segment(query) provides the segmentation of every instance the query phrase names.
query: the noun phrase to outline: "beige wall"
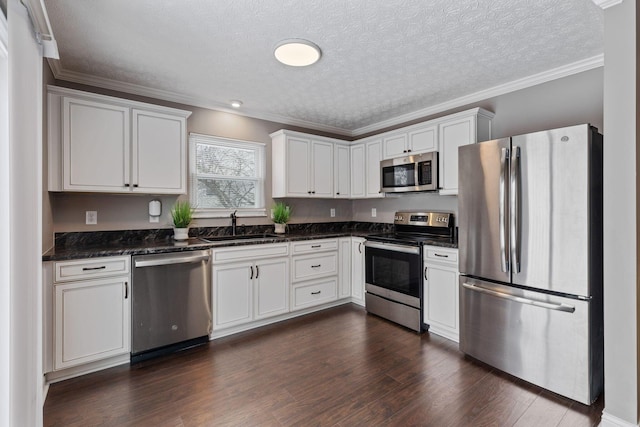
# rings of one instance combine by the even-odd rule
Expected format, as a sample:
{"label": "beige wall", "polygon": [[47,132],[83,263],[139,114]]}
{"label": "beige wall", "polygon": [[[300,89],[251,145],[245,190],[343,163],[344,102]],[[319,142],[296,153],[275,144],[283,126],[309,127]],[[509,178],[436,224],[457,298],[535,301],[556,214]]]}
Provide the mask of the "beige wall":
{"label": "beige wall", "polygon": [[[50,232],[167,228],[171,226],[168,212],[177,198],[173,196],[108,195],[96,194],[52,193],[53,228]],[[265,197],[267,207],[272,206],[271,191],[271,141],[269,134],[282,128],[310,132],[309,130],[223,112],[168,102],[60,81],[55,81],[56,85],[98,93],[184,109],[193,112],[187,122],[187,131],[191,132],[265,143],[267,155]],[[292,223],[343,221],[352,220],[351,202],[347,200],[287,200],[293,209]],[[148,202],[153,199],[160,199],[163,206],[163,213],[159,223],[148,223]],[[226,219],[203,219],[194,221],[193,226],[228,226],[231,220]],[[268,217],[240,218],[237,223],[249,225],[272,223]],[[98,225],[85,225],[85,214],[87,210],[98,210]],[[330,218],[330,208],[336,208],[336,217]],[[323,135],[337,137],[333,135],[324,133]]]}
{"label": "beige wall", "polygon": [[[464,106],[440,115],[480,106],[496,113],[493,123],[493,137],[501,137],[556,127],[589,122],[602,129],[602,110],[603,72],[600,68],[511,93],[488,99],[477,104]],[[149,196],[78,194],[60,193],[51,195],[53,215],[53,232],[76,231],[163,228],[170,227],[168,211],[177,198],[169,196],[159,197],[163,204],[163,215],[159,224],[148,223],[147,202],[157,197]],[[457,212],[457,198],[423,193],[369,200],[324,200],[296,199],[286,200],[294,208],[293,223],[340,221],[392,222],[394,211],[405,209],[424,209]],[[267,161],[266,204],[271,207],[271,148],[269,134],[282,128],[304,131],[308,130],[228,113],[162,101],[64,82],[56,81],[57,85],[185,109],[193,112],[187,123],[188,131],[231,138],[262,142],[266,143]],[[225,219],[196,220],[193,226],[214,226],[229,225],[229,220]],[[98,224],[90,226],[84,224],[85,210],[98,210]],[[249,225],[270,223],[269,218],[241,218],[239,222]],[[330,208],[336,208],[336,218],[330,218]],[[372,217],[371,208],[376,208],[378,216]]]}
{"label": "beige wall", "polygon": [[638,232],[638,176],[637,171],[638,125],[637,16],[638,12],[636,2],[627,0],[605,10],[605,34],[604,123],[605,127],[604,156],[604,310],[605,362],[605,405],[602,422],[602,426],[637,425],[640,418],[639,317]]}
{"label": "beige wall", "polygon": [[[479,106],[496,113],[492,123],[492,138],[501,138],[536,131],[584,123],[590,123],[598,128],[602,133],[603,113],[603,67],[488,99],[479,103],[465,106],[447,112],[447,114]],[[392,198],[354,201],[353,206],[354,219],[359,221],[374,222],[392,222],[394,212],[398,210],[420,209],[449,211],[457,214],[457,198],[453,196],[440,196],[424,193],[415,195],[404,195]],[[377,218],[371,217],[371,208],[377,208]]]}

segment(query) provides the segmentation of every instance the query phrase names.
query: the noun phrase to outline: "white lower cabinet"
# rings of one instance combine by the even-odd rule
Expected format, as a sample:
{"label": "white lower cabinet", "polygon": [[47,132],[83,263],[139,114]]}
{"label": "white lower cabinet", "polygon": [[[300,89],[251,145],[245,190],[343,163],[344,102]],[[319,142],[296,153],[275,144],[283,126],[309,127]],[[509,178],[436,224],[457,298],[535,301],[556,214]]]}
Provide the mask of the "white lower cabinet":
{"label": "white lower cabinet", "polygon": [[429,325],[429,332],[442,336],[457,342],[459,338],[459,298],[458,279],[459,275],[458,268],[457,249],[424,246],[424,287],[423,292],[424,308],[423,319],[424,323]]}
{"label": "white lower cabinet", "polygon": [[[53,310],[53,370],[57,371],[130,353],[131,294],[129,273],[130,256],[119,257],[99,258],[62,262],[56,262],[54,266],[56,280],[53,284],[52,300]],[[70,270],[74,274],[64,275]],[[115,277],[100,277],[110,275]]]}
{"label": "white lower cabinet", "polygon": [[339,246],[338,239],[323,239],[298,242],[292,242],[292,278],[291,311],[297,310],[337,300],[338,296],[338,264]]}
{"label": "white lower cabinet", "polygon": [[351,249],[351,295],[354,303],[364,306],[365,280],[365,246],[364,248],[365,239],[360,237],[352,237],[351,240],[352,244]]}
{"label": "white lower cabinet", "polygon": [[[289,312],[289,257],[276,256],[288,251],[285,245],[262,245],[254,247],[246,247],[245,252],[240,251],[236,248],[213,251],[214,264],[212,269],[213,327],[213,331],[235,326]],[[275,258],[255,259],[251,254],[255,252],[267,257],[271,253]],[[232,260],[244,253],[243,259],[254,259],[251,261],[215,261],[217,260]]]}
{"label": "white lower cabinet", "polygon": [[339,263],[338,270],[338,298],[347,298],[351,297],[351,262],[352,252],[351,237],[339,238],[339,247],[338,254],[339,252],[338,263]]}

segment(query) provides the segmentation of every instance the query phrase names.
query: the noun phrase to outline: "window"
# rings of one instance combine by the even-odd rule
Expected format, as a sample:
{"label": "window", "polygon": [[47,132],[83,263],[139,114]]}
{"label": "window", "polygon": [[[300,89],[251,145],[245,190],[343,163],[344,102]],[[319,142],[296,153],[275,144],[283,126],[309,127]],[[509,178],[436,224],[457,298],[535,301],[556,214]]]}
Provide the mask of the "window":
{"label": "window", "polygon": [[228,216],[230,212],[237,210],[240,216],[266,216],[264,205],[264,177],[265,163],[264,144],[260,143],[227,139],[219,137],[190,133],[189,139],[190,151],[190,166],[191,182],[190,191],[192,203],[196,206],[195,218]]}

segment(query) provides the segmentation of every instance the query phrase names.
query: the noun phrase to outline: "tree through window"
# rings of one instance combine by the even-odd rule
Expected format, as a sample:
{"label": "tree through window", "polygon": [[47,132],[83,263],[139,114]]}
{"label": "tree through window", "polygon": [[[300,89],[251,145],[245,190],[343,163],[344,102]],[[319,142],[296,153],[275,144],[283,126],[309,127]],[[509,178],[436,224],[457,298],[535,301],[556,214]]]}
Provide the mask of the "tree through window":
{"label": "tree through window", "polygon": [[264,185],[264,144],[252,142],[234,140],[191,133],[190,140],[191,197],[198,210],[259,209],[264,207],[263,189]]}

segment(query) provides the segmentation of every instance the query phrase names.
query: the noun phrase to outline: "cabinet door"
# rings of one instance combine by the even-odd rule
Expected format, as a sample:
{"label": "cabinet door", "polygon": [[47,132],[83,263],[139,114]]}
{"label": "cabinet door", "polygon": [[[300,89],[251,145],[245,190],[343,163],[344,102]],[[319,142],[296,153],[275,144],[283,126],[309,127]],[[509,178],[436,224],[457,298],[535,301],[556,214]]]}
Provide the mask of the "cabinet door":
{"label": "cabinet door", "polygon": [[405,133],[395,135],[386,137],[385,136],[383,143],[383,158],[388,159],[401,156],[408,151],[407,142],[407,138]]}
{"label": "cabinet door", "polygon": [[457,342],[459,333],[459,325],[458,314],[459,308],[458,293],[458,272],[456,268],[427,264],[425,268],[424,293],[424,323],[431,325],[429,331],[453,340]]}
{"label": "cabinet door", "polygon": [[348,198],[351,196],[350,181],[350,147],[337,144],[334,147],[334,155],[335,159],[334,164],[334,180],[335,198]]}
{"label": "cabinet door", "polygon": [[339,239],[339,263],[338,286],[338,298],[347,298],[351,296],[351,271],[352,273],[351,264],[352,252],[351,237]]}
{"label": "cabinet door", "polygon": [[439,194],[457,194],[458,186],[458,147],[476,142],[476,120],[474,116],[441,123],[439,126],[440,149],[439,164],[439,178],[441,190]]}
{"label": "cabinet door", "polygon": [[408,137],[409,139],[408,146],[412,153],[423,153],[437,150],[437,126],[433,126],[423,129],[419,129],[409,132]]}
{"label": "cabinet door", "polygon": [[366,197],[366,191],[365,152],[365,148],[364,144],[359,144],[350,147],[350,153],[351,157],[350,162],[351,167],[350,174],[351,198],[362,198]]}
{"label": "cabinet door", "polygon": [[269,317],[288,312],[289,308],[289,258],[278,258],[270,260],[261,260],[256,263],[255,268],[254,286],[255,294],[255,320]]}
{"label": "cabinet door", "polygon": [[352,237],[352,256],[351,258],[352,266],[351,287],[352,297],[357,304],[364,305],[365,274],[365,260],[364,245],[365,239],[357,237]]}
{"label": "cabinet door", "polygon": [[381,140],[366,143],[366,197],[371,198],[383,197],[383,195],[380,191],[380,174],[381,148]]}
{"label": "cabinet door", "polygon": [[310,197],[311,186],[309,181],[310,177],[310,167],[311,141],[306,139],[287,137],[286,162],[286,171],[287,195],[291,197]]}
{"label": "cabinet door", "polygon": [[132,188],[134,192],[161,194],[181,194],[186,193],[186,139],[185,118],[134,109],[133,113]]}
{"label": "cabinet door", "polygon": [[322,142],[313,142],[312,147],[312,185],[311,189],[313,197],[331,198],[334,196],[333,175],[333,144]]}
{"label": "cabinet door", "polygon": [[129,192],[130,178],[130,167],[129,158],[130,146],[129,123],[129,109],[125,107],[65,97],[63,101],[63,189],[69,191]]}
{"label": "cabinet door", "polygon": [[111,278],[55,285],[54,298],[55,302],[54,355],[54,371],[130,352],[130,306],[128,277]]}
{"label": "cabinet door", "polygon": [[252,263],[232,263],[234,264],[213,266],[213,283],[212,302],[214,323],[213,328],[215,330],[242,324],[253,320],[253,308],[252,285],[255,274],[255,269]]}

